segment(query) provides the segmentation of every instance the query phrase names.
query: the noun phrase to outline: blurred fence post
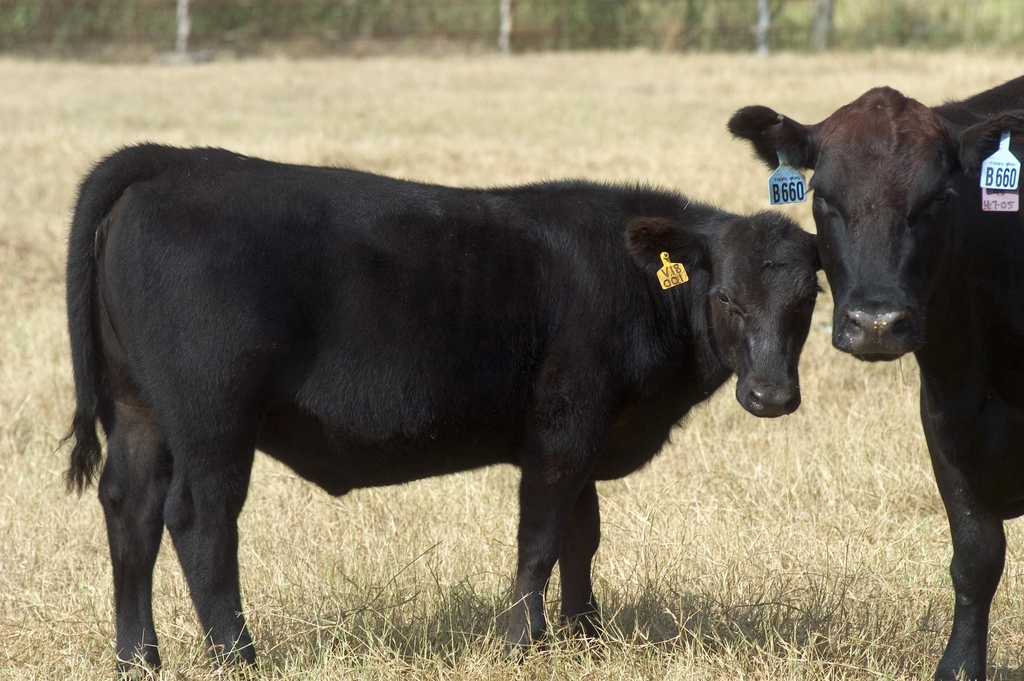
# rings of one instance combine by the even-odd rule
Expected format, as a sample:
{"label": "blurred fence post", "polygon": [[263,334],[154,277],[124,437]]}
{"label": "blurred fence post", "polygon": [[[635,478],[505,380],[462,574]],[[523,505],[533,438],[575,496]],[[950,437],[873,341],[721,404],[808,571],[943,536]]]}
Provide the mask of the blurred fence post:
{"label": "blurred fence post", "polygon": [[500,0],[500,7],[499,46],[499,53],[504,56],[510,55],[510,41],[512,29],[512,0]]}
{"label": "blurred fence post", "polygon": [[828,47],[828,41],[831,28],[833,13],[833,0],[817,0],[817,7],[811,35],[811,49],[817,51],[825,51]]}
{"label": "blurred fence post", "polygon": [[177,0],[177,9],[176,13],[177,25],[176,45],[175,51],[178,56],[183,56],[187,53],[190,24],[188,13],[188,8],[189,0]]}
{"label": "blurred fence post", "polygon": [[768,33],[770,25],[770,17],[768,0],[758,0],[758,21],[755,29],[757,38],[757,53],[761,55],[767,55],[769,51],[768,42]]}

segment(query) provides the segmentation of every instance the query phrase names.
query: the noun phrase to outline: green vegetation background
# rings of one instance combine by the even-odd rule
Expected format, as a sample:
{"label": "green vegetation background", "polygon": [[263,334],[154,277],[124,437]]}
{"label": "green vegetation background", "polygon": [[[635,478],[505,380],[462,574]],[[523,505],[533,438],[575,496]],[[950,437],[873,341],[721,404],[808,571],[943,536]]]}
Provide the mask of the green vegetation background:
{"label": "green vegetation background", "polygon": [[[497,44],[500,0],[190,0],[190,49],[229,49],[241,54],[258,52],[268,44],[304,45],[307,51],[351,53],[372,44],[419,48],[439,44],[491,49]],[[754,48],[758,0],[514,0],[512,50],[648,48],[658,50],[748,50]],[[841,49],[863,49],[881,46],[940,48],[964,45],[1005,49],[1024,44],[1024,4],[1016,0],[835,0],[829,46]],[[0,50],[72,54],[118,45],[162,52],[174,48],[176,0],[0,0]],[[770,0],[771,16],[770,43],[772,49],[807,50],[818,0]]]}

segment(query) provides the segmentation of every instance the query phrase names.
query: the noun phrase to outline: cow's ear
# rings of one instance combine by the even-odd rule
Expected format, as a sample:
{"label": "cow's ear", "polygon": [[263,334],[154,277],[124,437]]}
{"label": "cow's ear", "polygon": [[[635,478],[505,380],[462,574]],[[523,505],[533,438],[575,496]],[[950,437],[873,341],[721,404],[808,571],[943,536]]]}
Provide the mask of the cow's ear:
{"label": "cow's ear", "polygon": [[790,165],[803,169],[813,168],[816,154],[816,142],[818,126],[806,126],[780,114],[765,106],[749,106],[736,111],[728,122],[728,128],[733,137],[749,140],[759,157],[771,168],[776,168],[779,164],[779,151],[784,152]]}
{"label": "cow's ear", "polygon": [[[1002,132],[1007,129],[1015,136],[1024,133],[1024,110],[1017,110],[1000,114],[965,129],[959,134],[959,158],[962,170],[968,174],[977,174],[980,170],[982,162],[997,150]],[[1024,158],[1019,148],[1014,151],[1018,159]],[[1016,146],[1011,143],[1011,151]]]}
{"label": "cow's ear", "polygon": [[627,226],[626,237],[627,249],[635,261],[646,271],[653,273],[662,267],[661,254],[667,252],[672,262],[682,263],[688,272],[706,270],[710,269],[710,257],[706,240],[703,236],[669,219],[657,217],[639,217],[631,220]]}

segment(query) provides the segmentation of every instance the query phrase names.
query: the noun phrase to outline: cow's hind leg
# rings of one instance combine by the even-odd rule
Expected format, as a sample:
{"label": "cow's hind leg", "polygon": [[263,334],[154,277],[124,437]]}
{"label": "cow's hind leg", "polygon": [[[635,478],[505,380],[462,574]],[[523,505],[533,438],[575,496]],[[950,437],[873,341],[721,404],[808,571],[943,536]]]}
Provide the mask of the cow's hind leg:
{"label": "cow's hind leg", "polygon": [[208,645],[215,659],[225,663],[255,663],[255,651],[242,612],[239,578],[237,521],[245,501],[254,455],[253,436],[237,435],[248,431],[240,430],[231,435],[214,436],[214,423],[236,423],[240,420],[209,418],[191,428],[192,437],[181,444],[172,443],[175,467],[165,505],[165,520],[186,579]]}
{"label": "cow's hind leg", "polygon": [[591,639],[598,636],[599,623],[598,608],[594,597],[591,575],[592,561],[600,542],[600,521],[598,495],[594,481],[589,481],[582,488],[576,500],[566,530],[558,560],[562,587],[562,621],[575,633]]}
{"label": "cow's hind leg", "polygon": [[156,669],[160,663],[152,611],[152,577],[164,526],[163,515],[165,499],[171,474],[170,456],[151,413],[145,408],[118,403],[108,424],[108,454],[99,482],[99,497],[104,511],[113,571],[115,608],[116,650],[119,671],[126,674],[139,665]]}

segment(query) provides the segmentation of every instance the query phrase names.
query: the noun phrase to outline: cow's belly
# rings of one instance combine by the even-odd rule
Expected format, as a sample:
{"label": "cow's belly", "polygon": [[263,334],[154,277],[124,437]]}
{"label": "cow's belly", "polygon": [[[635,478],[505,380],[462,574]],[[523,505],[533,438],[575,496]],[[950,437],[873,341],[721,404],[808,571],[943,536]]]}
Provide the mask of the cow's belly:
{"label": "cow's belly", "polygon": [[995,513],[1005,518],[1017,517],[1024,514],[1024,409],[1012,404],[997,396],[991,396],[985,403],[980,411],[978,425],[981,445],[977,460],[963,463],[971,469],[965,471],[977,493]]}
{"label": "cow's belly", "polygon": [[[290,467],[298,474],[334,495],[341,495],[353,489],[397,484],[502,463],[518,465],[522,440],[522,423],[514,421],[479,420],[450,424],[409,437],[395,434],[385,438],[357,438],[340,429],[328,426],[318,418],[291,404],[280,403],[267,410],[257,443],[260,450]],[[597,456],[591,477],[596,480],[619,479],[641,468],[657,454],[668,440],[672,427],[682,418],[685,406],[676,405],[672,410],[659,409],[647,404],[637,404],[621,413],[606,434]]]}
{"label": "cow's belly", "polygon": [[1024,388],[1024,364],[1019,359],[1024,356],[1024,335],[1005,329],[995,336],[989,354],[992,366],[988,372],[987,388],[978,419],[980,454],[969,476],[994,511],[1006,518],[1024,515]]}
{"label": "cow's belly", "polygon": [[457,472],[499,463],[515,463],[519,444],[510,428],[501,424],[481,423],[453,424],[439,432],[425,432],[417,437],[394,436],[386,439],[361,440],[340,430],[332,428],[293,405],[278,404],[267,411],[257,442],[260,450],[290,467],[298,474],[333,495],[341,495],[353,489],[406,483],[414,480]]}

